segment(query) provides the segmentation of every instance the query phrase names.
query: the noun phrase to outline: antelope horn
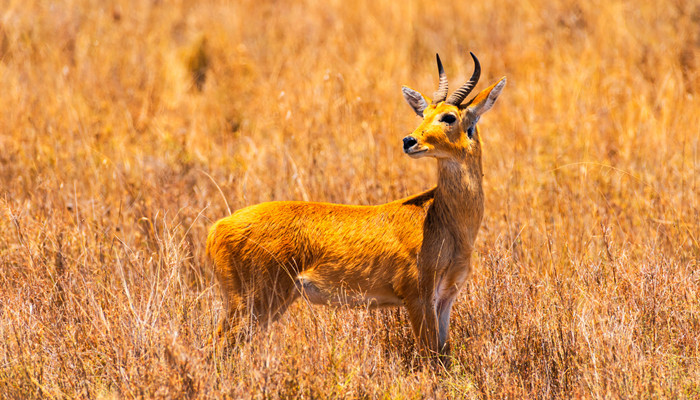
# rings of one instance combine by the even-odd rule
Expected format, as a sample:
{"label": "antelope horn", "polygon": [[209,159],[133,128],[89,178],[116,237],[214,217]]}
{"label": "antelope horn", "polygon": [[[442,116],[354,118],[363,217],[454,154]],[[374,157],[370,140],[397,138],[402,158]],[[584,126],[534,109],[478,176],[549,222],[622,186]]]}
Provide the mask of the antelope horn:
{"label": "antelope horn", "polygon": [[448,92],[448,80],[442,64],[438,53],[436,56],[439,74],[439,85],[438,90],[434,93],[434,97],[432,103],[436,104],[445,100],[447,96]]}
{"label": "antelope horn", "polygon": [[480,64],[476,56],[471,52],[470,53],[475,63],[474,71],[470,79],[461,87],[456,91],[447,99],[446,103],[457,106],[459,106],[469,94],[478,82],[480,76],[481,70]]}

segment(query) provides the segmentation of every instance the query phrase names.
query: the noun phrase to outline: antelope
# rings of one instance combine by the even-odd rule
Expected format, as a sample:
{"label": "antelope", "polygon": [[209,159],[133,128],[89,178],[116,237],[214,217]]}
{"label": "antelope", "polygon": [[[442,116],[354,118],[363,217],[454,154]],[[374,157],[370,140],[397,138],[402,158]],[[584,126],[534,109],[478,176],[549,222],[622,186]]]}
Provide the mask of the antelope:
{"label": "antelope", "polygon": [[303,298],[311,304],[380,307],[405,307],[421,353],[449,365],[449,325],[452,306],[471,271],[470,260],[484,211],[480,133],[477,124],[481,116],[492,107],[506,83],[505,76],[463,104],[480,77],[481,67],[475,55],[470,53],[475,64],[471,78],[448,98],[448,82],[440,57],[436,55],[440,82],[432,100],[414,89],[402,86],[404,98],[423,122],[410,134],[403,138],[403,151],[412,158],[434,157],[438,163],[437,185],[429,190],[385,204],[372,206],[343,205],[317,202],[285,201],[266,202],[241,209],[215,223],[209,231],[206,250],[213,262],[215,275],[220,285],[225,307],[213,339],[236,341],[278,319],[296,299]]}

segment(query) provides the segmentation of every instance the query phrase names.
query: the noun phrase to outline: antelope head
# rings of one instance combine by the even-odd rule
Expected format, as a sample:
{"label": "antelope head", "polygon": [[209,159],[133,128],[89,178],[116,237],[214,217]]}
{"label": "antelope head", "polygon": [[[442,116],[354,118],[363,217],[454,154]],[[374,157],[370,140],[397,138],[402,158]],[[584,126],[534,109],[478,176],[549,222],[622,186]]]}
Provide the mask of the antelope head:
{"label": "antelope head", "polygon": [[403,138],[403,148],[405,153],[414,158],[427,157],[433,157],[439,159],[462,159],[480,156],[480,141],[476,124],[481,116],[492,107],[506,83],[505,77],[481,92],[469,101],[462,104],[479,80],[481,71],[480,64],[476,56],[470,52],[475,64],[474,71],[470,79],[448,98],[448,81],[439,56],[436,55],[439,74],[439,86],[432,100],[419,92],[406,86],[402,87],[403,95],[416,114],[422,117],[423,121],[414,132]]}

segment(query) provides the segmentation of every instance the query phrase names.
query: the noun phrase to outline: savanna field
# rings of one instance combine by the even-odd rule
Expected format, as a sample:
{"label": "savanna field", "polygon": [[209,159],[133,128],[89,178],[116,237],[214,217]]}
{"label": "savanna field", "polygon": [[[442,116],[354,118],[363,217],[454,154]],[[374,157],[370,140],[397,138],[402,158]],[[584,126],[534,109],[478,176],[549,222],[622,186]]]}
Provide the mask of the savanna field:
{"label": "savanna field", "polygon": [[[700,398],[700,1],[574,1],[432,2],[375,0],[343,1],[65,1],[1,0],[0,5],[0,398],[306,398],[398,398]],[[242,207],[270,200],[304,200],[366,205],[384,203],[428,189],[436,183],[436,161],[403,155],[401,140],[421,122],[401,96],[401,84],[431,94],[437,87],[436,51],[440,53],[453,90],[467,80],[473,68],[469,50],[479,56],[483,72],[477,91],[507,75],[508,83],[494,108],[482,120],[485,215],[472,259],[473,270],[453,309],[451,339],[454,358],[450,370],[433,369],[420,358],[405,311],[315,307],[300,301],[265,332],[228,351],[206,345],[222,310],[220,291],[205,253],[206,234],[213,222]]]}

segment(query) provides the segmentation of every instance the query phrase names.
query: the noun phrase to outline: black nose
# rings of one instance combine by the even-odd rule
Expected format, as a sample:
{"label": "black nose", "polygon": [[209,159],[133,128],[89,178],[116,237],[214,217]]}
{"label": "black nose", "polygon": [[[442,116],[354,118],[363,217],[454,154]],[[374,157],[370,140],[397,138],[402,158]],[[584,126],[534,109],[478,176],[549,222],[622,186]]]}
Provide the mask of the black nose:
{"label": "black nose", "polygon": [[403,138],[403,147],[404,151],[408,150],[416,144],[418,144],[417,143],[416,139],[410,136],[406,136],[408,137]]}

